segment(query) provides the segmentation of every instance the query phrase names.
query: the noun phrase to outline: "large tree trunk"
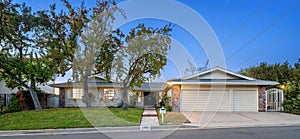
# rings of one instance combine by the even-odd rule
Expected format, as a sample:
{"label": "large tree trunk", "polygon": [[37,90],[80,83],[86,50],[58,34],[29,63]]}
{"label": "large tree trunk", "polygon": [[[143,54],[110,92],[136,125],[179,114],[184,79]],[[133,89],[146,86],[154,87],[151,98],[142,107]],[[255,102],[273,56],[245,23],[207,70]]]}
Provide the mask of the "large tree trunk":
{"label": "large tree trunk", "polygon": [[10,70],[8,70],[5,66],[0,63],[0,67],[5,70],[6,73],[18,82],[24,87],[30,91],[31,96],[34,103],[35,108],[37,111],[41,111],[42,109],[38,99],[37,95],[35,91],[32,87],[30,87],[22,81],[12,73],[11,74]]}
{"label": "large tree trunk", "polygon": [[84,77],[84,86],[83,84],[84,88],[83,86],[84,90],[84,92],[86,107],[88,108],[92,107],[91,106],[89,95],[88,90],[88,77]]}
{"label": "large tree trunk", "polygon": [[123,81],[123,90],[122,88],[123,92],[123,105],[122,106],[123,110],[128,110],[128,87],[126,87],[126,84],[124,80]]}

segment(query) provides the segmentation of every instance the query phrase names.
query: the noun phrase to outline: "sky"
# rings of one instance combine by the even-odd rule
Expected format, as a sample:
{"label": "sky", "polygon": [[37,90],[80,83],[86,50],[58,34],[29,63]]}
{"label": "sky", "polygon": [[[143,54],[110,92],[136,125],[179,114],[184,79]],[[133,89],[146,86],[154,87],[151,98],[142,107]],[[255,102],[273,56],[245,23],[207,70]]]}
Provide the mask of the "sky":
{"label": "sky", "polygon": [[[169,22],[173,24],[171,51],[168,54],[168,60],[167,65],[162,72],[162,77],[157,81],[163,81],[184,76],[191,74],[191,72],[186,72],[186,68],[190,67],[188,60],[197,67],[202,67],[209,60],[208,69],[218,64],[212,64],[213,58],[219,57],[225,61],[225,65],[221,65],[227,69],[236,72],[244,68],[257,65],[262,62],[273,63],[282,63],[286,61],[294,64],[300,57],[300,18],[300,0],[180,0],[176,1],[166,0],[146,0],[115,0],[119,4],[125,6],[124,13],[134,11],[129,16],[136,16],[135,20],[127,21],[119,27],[122,31],[127,32],[138,24],[144,22],[146,26],[157,27],[161,27]],[[24,2],[35,10],[48,9],[50,4],[56,3],[58,9],[63,9],[63,4],[58,0],[15,0],[12,2]],[[215,44],[219,44],[219,46],[204,45],[206,40],[213,41],[210,32],[216,36],[217,40]],[[150,10],[156,16],[144,16],[140,10]],[[195,32],[208,37],[202,42],[197,39]],[[91,7],[95,4],[95,0],[86,0],[87,7]],[[79,5],[80,1],[71,0],[72,5]],[[59,79],[59,81],[64,81],[71,76],[69,74],[64,78]],[[157,6],[153,8],[149,2]],[[189,26],[181,26],[186,23]],[[194,18],[194,14],[199,16]],[[170,20],[174,18],[176,22]],[[161,8],[166,10],[158,10]]]}

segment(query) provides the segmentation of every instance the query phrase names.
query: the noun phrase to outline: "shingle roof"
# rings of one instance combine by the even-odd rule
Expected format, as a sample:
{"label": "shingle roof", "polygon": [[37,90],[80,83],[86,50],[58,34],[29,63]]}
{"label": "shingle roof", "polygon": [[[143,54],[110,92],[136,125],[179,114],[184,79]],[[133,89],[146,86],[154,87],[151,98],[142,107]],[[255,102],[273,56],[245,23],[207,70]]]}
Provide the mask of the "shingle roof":
{"label": "shingle roof", "polygon": [[154,82],[152,83],[147,83],[143,84],[139,87],[136,86],[135,88],[134,86],[134,90],[137,91],[147,91],[151,92],[158,91],[163,91],[165,90],[167,85],[166,83],[158,82]]}
{"label": "shingle roof", "polygon": [[[163,91],[166,87],[166,83],[154,82],[156,83],[147,83],[143,84],[139,87],[134,87],[134,90],[137,91],[147,91],[151,92],[158,91]],[[122,86],[122,84],[120,83],[115,83],[97,82],[88,82],[88,86],[91,87],[104,87],[121,88]],[[74,82],[67,83],[66,81],[66,83],[50,84],[49,86],[58,88],[71,87],[83,87],[82,83]]]}

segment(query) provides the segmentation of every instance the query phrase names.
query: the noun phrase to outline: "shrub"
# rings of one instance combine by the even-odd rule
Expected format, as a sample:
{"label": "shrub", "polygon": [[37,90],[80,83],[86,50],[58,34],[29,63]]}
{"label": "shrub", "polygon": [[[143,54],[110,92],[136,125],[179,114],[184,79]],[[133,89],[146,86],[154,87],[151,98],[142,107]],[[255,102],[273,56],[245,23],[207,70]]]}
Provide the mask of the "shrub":
{"label": "shrub", "polygon": [[287,97],[285,101],[284,99],[283,105],[282,105],[284,109],[285,112],[289,112],[296,113],[300,112],[300,94],[296,95],[296,97],[288,96]]}
{"label": "shrub", "polygon": [[171,105],[167,105],[166,107],[166,111],[172,111],[172,106]]}
{"label": "shrub", "polygon": [[113,106],[105,106],[108,108],[122,108],[123,102],[124,101],[119,101],[121,102],[117,103],[117,105]]}
{"label": "shrub", "polygon": [[161,104],[163,106],[169,106],[169,99],[166,93],[164,93],[161,100],[162,101]]}
{"label": "shrub", "polygon": [[22,110],[22,108],[16,96],[14,95],[12,95],[9,106],[8,106],[1,108],[0,113],[1,114],[3,114],[13,112],[17,112]]}
{"label": "shrub", "polygon": [[10,112],[15,112],[23,110],[22,109],[21,105],[20,105],[19,101],[15,95],[12,95],[10,102],[10,105],[9,106]]}
{"label": "shrub", "polygon": [[[16,96],[20,103],[20,104],[24,111],[25,110],[34,110],[35,108],[34,103],[33,101],[29,90],[21,90],[17,92]],[[38,99],[41,103],[41,100],[44,100],[45,98],[45,93],[44,93],[39,90],[36,91]]]}
{"label": "shrub", "polygon": [[11,112],[10,111],[9,107],[7,106],[4,107],[0,109],[0,114],[3,114]]}

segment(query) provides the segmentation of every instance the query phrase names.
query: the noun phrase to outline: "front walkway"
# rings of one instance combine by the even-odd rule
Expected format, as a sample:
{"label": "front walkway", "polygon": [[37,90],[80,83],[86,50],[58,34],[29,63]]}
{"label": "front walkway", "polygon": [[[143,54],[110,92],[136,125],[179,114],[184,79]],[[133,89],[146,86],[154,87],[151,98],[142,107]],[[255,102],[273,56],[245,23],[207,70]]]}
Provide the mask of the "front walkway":
{"label": "front walkway", "polygon": [[143,114],[142,119],[140,125],[140,129],[143,130],[147,129],[151,129],[152,126],[159,126],[158,118],[157,117],[157,113],[155,109],[156,108],[145,108]]}

